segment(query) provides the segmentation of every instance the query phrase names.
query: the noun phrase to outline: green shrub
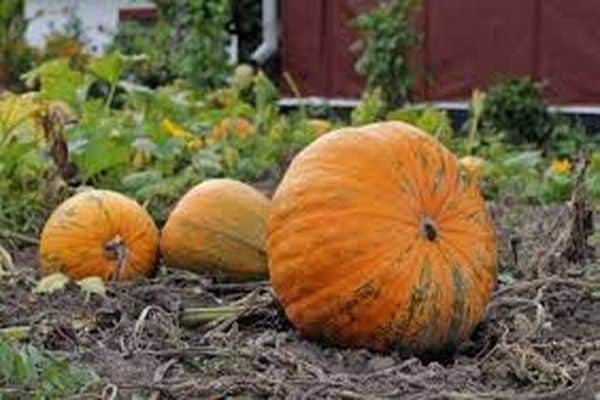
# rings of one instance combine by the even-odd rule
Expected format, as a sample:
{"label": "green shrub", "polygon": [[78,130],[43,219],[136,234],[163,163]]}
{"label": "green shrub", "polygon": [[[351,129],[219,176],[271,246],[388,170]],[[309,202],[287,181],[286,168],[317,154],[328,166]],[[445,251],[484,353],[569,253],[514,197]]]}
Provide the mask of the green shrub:
{"label": "green shrub", "polygon": [[361,52],[356,65],[356,70],[367,78],[367,83],[370,90],[381,88],[384,101],[391,106],[400,106],[408,99],[410,90],[413,86],[415,79],[415,74],[410,68],[408,56],[410,51],[421,43],[421,35],[412,24],[411,19],[417,7],[421,4],[421,0],[394,0],[386,2],[379,2],[379,5],[358,16],[355,21],[355,25],[360,33],[361,37]]}
{"label": "green shrub", "polygon": [[184,79],[194,87],[205,92],[223,85],[229,75],[230,69],[226,47],[229,42],[229,35],[226,29],[230,18],[229,0],[157,0],[158,20],[154,25],[148,25],[137,22],[129,22],[122,25],[115,39],[113,47],[126,54],[144,54],[148,56],[148,61],[132,70],[132,75],[143,83],[153,87],[166,84],[177,78]]}
{"label": "green shrub", "polygon": [[544,145],[550,140],[554,127],[554,119],[547,108],[543,98],[541,86],[528,78],[515,78],[500,83],[490,88],[485,99],[483,118],[483,124],[489,130],[504,133],[507,140],[514,144],[533,143],[539,145]]}
{"label": "green shrub", "polygon": [[23,86],[19,79],[20,74],[28,70],[32,67],[35,53],[27,44],[24,38],[24,33],[28,23],[24,20],[22,11],[24,6],[24,0],[12,0],[10,1],[0,1],[0,89],[5,88],[12,90],[22,90]]}
{"label": "green shrub", "polygon": [[408,107],[395,110],[387,114],[386,120],[399,120],[415,126],[428,133],[446,145],[450,144],[454,134],[451,121],[446,111],[430,107],[421,108]]}

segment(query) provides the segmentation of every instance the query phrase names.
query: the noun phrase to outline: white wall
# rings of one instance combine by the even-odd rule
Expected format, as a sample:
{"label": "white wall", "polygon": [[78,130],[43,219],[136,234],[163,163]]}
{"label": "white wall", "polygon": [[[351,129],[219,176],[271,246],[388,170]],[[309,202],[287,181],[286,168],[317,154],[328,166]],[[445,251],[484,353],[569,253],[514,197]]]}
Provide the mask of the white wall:
{"label": "white wall", "polygon": [[43,46],[46,37],[54,32],[62,30],[69,19],[73,15],[79,18],[82,24],[84,41],[88,50],[96,54],[101,54],[111,42],[112,35],[117,29],[120,6],[131,3],[140,3],[140,1],[122,0],[27,0],[25,4],[25,17],[30,20],[25,37],[30,44],[36,46]]}

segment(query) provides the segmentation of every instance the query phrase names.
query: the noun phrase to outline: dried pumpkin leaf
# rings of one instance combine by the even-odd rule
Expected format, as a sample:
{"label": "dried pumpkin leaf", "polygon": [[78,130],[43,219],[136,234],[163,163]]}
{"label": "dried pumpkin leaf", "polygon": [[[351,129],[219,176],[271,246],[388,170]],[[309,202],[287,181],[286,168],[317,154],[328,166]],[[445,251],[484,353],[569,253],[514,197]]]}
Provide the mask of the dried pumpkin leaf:
{"label": "dried pumpkin leaf", "polygon": [[12,260],[12,258],[10,254],[5,248],[0,245],[0,276],[9,274],[15,270],[14,264]]}
{"label": "dried pumpkin leaf", "polygon": [[99,277],[90,277],[82,279],[76,282],[82,292],[83,292],[87,295],[96,294],[103,296],[107,295],[106,294],[106,287],[104,281]]}
{"label": "dried pumpkin leaf", "polygon": [[58,272],[47,276],[41,279],[33,290],[34,293],[39,294],[46,294],[53,293],[58,291],[63,290],[68,283],[69,279],[65,274]]}

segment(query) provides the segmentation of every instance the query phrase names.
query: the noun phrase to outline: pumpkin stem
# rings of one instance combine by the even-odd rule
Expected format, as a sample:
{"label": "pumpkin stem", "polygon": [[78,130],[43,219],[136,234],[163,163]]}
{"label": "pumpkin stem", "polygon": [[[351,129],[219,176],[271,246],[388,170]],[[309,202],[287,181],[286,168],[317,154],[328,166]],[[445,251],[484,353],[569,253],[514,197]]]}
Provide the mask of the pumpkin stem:
{"label": "pumpkin stem", "polygon": [[428,240],[432,242],[435,241],[438,235],[438,229],[436,223],[429,217],[424,217],[421,224],[421,230],[424,237]]}
{"label": "pumpkin stem", "polygon": [[105,244],[104,249],[108,256],[112,259],[116,260],[116,267],[112,275],[112,280],[119,280],[123,269],[127,260],[129,255],[129,251],[125,245],[123,238],[119,235],[116,235],[115,237]]}

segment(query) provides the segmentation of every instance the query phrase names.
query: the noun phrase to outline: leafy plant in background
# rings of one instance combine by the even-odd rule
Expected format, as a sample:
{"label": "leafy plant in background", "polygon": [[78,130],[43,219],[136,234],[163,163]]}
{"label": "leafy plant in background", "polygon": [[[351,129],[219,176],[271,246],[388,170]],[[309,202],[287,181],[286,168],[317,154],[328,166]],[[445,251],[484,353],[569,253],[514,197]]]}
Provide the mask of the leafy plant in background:
{"label": "leafy plant in background", "polygon": [[354,22],[361,36],[360,49],[360,55],[356,64],[357,71],[366,76],[368,88],[372,90],[379,87],[382,91],[383,98],[391,107],[402,105],[409,97],[410,92],[415,80],[415,75],[409,64],[409,52],[421,43],[421,35],[412,24],[411,20],[417,7],[421,4],[421,0],[394,0],[390,1],[380,1],[377,6],[358,16]]}
{"label": "leafy plant in background", "polygon": [[499,154],[498,157],[490,162],[487,168],[486,174],[486,178],[482,185],[486,197],[491,198],[498,198],[500,195],[532,201],[540,201],[542,198],[543,188],[540,182],[540,170],[543,168],[544,162],[541,151],[522,151],[524,152]]}
{"label": "leafy plant in background", "polygon": [[374,122],[382,119],[383,118],[388,107],[381,88],[375,88],[370,90],[366,90],[363,94],[360,102],[356,108],[351,112],[351,121],[353,125],[362,125]]}
{"label": "leafy plant in background", "polygon": [[401,109],[390,111],[385,118],[388,120],[397,120],[405,122],[415,126],[428,133],[446,145],[450,145],[453,138],[454,134],[450,118],[445,111],[430,107],[407,107]]}
{"label": "leafy plant in background", "polygon": [[172,58],[171,44],[172,40],[172,28],[164,18],[160,18],[152,24],[136,21],[124,21],[119,24],[118,31],[113,40],[112,49],[125,54],[143,54],[147,56],[147,61],[136,65],[129,75],[130,80],[152,88],[167,84],[178,78],[183,78],[183,74],[179,67]]}
{"label": "leafy plant in background", "polygon": [[84,387],[99,382],[99,377],[92,371],[88,369],[74,366],[67,361],[54,358],[32,346],[23,347],[8,343],[0,338],[0,400],[8,400],[26,398],[41,400],[62,398],[76,394]]}
{"label": "leafy plant in background", "polygon": [[589,196],[597,205],[600,203],[600,152],[596,151],[590,155],[590,163],[586,175],[585,179],[586,189]]}
{"label": "leafy plant in background", "polygon": [[545,171],[542,182],[544,202],[556,202],[568,200],[572,192],[574,186],[574,182],[572,174],[572,167],[570,161],[567,159],[558,160],[558,159],[552,162],[549,168]]}
{"label": "leafy plant in background", "polygon": [[22,84],[19,80],[20,74],[30,69],[33,65],[34,51],[28,46],[23,37],[27,24],[23,17],[22,11],[24,6],[24,0],[12,0],[10,1],[0,1],[0,88],[8,88],[14,90],[22,89]]}
{"label": "leafy plant in background", "polygon": [[554,126],[554,119],[548,110],[543,98],[541,85],[528,78],[514,78],[502,82],[491,87],[486,96],[484,104],[483,121],[484,128],[490,131],[502,132],[510,143],[517,144],[532,143],[542,147],[550,141]]}
{"label": "leafy plant in background", "polygon": [[146,54],[149,62],[137,66],[132,76],[140,78],[141,82],[152,87],[166,84],[177,78],[185,79],[196,89],[205,92],[223,86],[231,69],[226,51],[229,39],[227,28],[230,18],[229,0],[157,0],[156,4],[158,9],[158,21],[152,25],[147,25],[136,22],[127,22],[120,28],[114,43],[114,48],[126,54]]}
{"label": "leafy plant in background", "polygon": [[22,228],[27,229],[38,222],[42,213],[40,204],[43,190],[43,175],[50,164],[50,158],[41,150],[44,138],[41,117],[45,107],[36,93],[20,95],[5,93],[0,98],[0,164],[0,226],[14,228]]}
{"label": "leafy plant in background", "polygon": [[[61,58],[45,62],[25,75],[27,85],[36,89],[35,96],[42,101],[63,101],[77,113],[77,122],[65,128],[68,144],[69,159],[76,167],[78,181],[82,184],[121,191],[145,204],[158,222],[163,221],[171,201],[192,186],[206,178],[226,176],[249,180],[259,179],[282,160],[305,146],[317,136],[315,130],[300,113],[281,114],[277,102],[279,95],[277,87],[262,73],[255,73],[249,68],[229,85],[202,95],[176,83],[153,89],[124,82],[128,72],[144,61],[141,57],[127,56],[114,52],[99,58],[90,58],[81,66],[71,65],[67,59]],[[42,188],[49,187],[48,174],[51,164],[46,143],[30,139],[25,147],[13,140],[7,148],[16,154],[8,171],[5,184],[0,184],[0,217],[10,229],[28,232],[39,229],[39,221],[52,205]],[[36,137],[34,124],[22,125],[23,137]],[[244,121],[248,133],[239,136],[236,131],[237,125],[225,121]],[[27,152],[31,162],[22,162],[23,151]],[[215,130],[224,128],[232,131],[215,135]],[[58,193],[68,194],[69,190]]]}

